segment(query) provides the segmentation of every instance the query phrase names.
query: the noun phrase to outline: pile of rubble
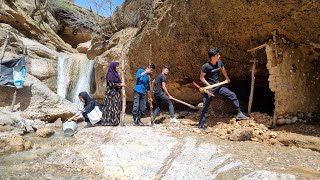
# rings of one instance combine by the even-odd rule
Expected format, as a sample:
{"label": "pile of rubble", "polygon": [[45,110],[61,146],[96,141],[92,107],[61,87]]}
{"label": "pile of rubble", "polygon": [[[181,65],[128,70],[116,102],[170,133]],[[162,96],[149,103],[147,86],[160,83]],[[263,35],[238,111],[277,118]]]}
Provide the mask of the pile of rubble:
{"label": "pile of rubble", "polygon": [[254,119],[256,123],[257,122],[258,124],[262,124],[264,125],[268,128],[272,127],[272,125],[273,117],[265,113],[253,112],[254,113],[250,113],[250,117]]}
{"label": "pile of rubble", "polygon": [[235,118],[231,119],[229,123],[219,123],[215,126],[212,127],[212,132],[209,132],[223,139],[228,139],[234,141],[247,141],[249,140],[257,142],[263,142],[273,144],[279,143],[276,138],[277,138],[277,133],[269,130],[264,124],[260,124],[256,122],[256,121],[252,119],[248,120],[238,121],[237,122]]}
{"label": "pile of rubble", "polygon": [[204,130],[197,129],[198,123],[190,119],[184,119],[180,121],[182,123],[179,125],[171,125],[169,123],[159,124],[156,125],[164,129],[164,125],[168,129],[174,130],[175,132],[182,131],[189,131],[201,134],[208,134],[213,135],[222,139],[234,141],[249,141],[262,142],[272,144],[279,144],[279,141],[277,139],[277,133],[270,130],[263,124],[258,123],[252,118],[248,120],[237,121],[234,117],[227,123],[219,122],[214,127],[208,127]]}

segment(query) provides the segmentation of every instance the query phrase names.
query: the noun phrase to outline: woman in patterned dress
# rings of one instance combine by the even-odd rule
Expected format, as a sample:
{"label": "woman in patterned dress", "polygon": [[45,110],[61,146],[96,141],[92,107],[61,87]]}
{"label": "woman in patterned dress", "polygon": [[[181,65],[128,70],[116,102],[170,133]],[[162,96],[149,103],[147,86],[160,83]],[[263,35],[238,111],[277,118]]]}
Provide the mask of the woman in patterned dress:
{"label": "woman in patterned dress", "polygon": [[119,62],[111,62],[109,66],[109,68],[106,75],[106,86],[104,103],[102,119],[101,125],[111,126],[115,126],[119,125],[120,121],[121,107],[121,89],[124,85],[121,81],[121,79],[117,71],[117,67],[119,66]]}

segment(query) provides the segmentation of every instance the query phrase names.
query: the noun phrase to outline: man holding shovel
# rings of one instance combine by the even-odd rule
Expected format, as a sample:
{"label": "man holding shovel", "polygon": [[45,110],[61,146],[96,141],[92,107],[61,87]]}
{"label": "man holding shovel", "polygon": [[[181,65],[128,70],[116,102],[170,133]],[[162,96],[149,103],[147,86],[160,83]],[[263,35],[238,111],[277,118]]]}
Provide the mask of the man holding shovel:
{"label": "man holding shovel", "polygon": [[152,99],[150,89],[149,79],[148,75],[152,75],[154,68],[155,70],[155,65],[153,64],[149,64],[151,65],[144,70],[142,69],[138,69],[136,73],[136,84],[134,88],[134,93],[133,112],[133,125],[136,126],[141,126],[145,125],[140,121],[143,116],[146,110],[146,93],[148,90],[148,101],[151,105],[152,103]]}
{"label": "man holding shovel", "polygon": [[154,112],[154,120],[159,113],[163,102],[167,103],[169,105],[170,119],[170,123],[179,123],[179,122],[174,116],[174,109],[172,101],[170,100],[172,97],[169,93],[166,87],[167,78],[166,76],[169,72],[170,71],[170,67],[168,66],[164,66],[162,70],[162,73],[157,76],[155,80],[153,80],[152,85],[152,90],[154,86],[154,95],[156,102],[157,107],[156,108]]}
{"label": "man holding shovel", "polygon": [[[215,88],[215,84],[220,83],[218,84],[230,83],[230,80],[228,76],[225,68],[221,60],[220,59],[219,49],[217,48],[210,48],[208,52],[208,54],[210,61],[203,65],[201,70],[200,79],[203,83],[207,85],[206,87],[202,88],[200,88],[200,91],[210,90],[208,91],[213,94],[218,94],[226,97],[232,101],[236,108],[238,112],[238,113],[236,117],[238,119],[248,119],[248,117],[244,115],[241,111],[239,102],[235,93],[231,91],[227,88],[226,87],[216,86]],[[204,106],[201,113],[199,123],[199,129],[203,129],[205,128],[204,123],[205,125],[205,115],[207,112],[213,97],[211,96],[207,93],[205,93],[204,96],[203,100]],[[223,82],[219,83],[219,76],[220,70],[224,76],[226,80]]]}

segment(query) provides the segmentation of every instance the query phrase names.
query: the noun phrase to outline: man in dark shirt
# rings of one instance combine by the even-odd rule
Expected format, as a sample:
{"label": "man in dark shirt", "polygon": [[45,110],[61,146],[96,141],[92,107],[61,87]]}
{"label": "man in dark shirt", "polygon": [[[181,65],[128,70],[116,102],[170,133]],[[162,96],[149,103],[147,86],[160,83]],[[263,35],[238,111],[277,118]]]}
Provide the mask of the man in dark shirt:
{"label": "man in dark shirt", "polygon": [[156,106],[157,106],[154,112],[154,120],[159,113],[161,109],[162,103],[164,102],[168,103],[169,107],[170,117],[170,122],[173,123],[179,123],[179,122],[174,116],[174,109],[172,101],[170,100],[172,97],[169,93],[166,87],[166,81],[167,83],[166,76],[170,71],[170,67],[168,66],[164,66],[162,70],[162,73],[157,76],[155,80],[153,80],[152,87],[153,90],[154,88],[154,95],[156,102]]}
{"label": "man in dark shirt", "polygon": [[148,90],[148,102],[152,104],[152,99],[150,91],[149,76],[150,75],[152,74],[154,69],[155,69],[155,65],[151,63],[151,65],[144,70],[145,69],[138,69],[136,73],[136,84],[134,88],[134,92],[133,111],[133,125],[136,126],[141,126],[145,125],[141,122],[141,119],[145,113],[146,109],[146,93]]}
{"label": "man in dark shirt", "polygon": [[[208,52],[208,54],[210,61],[203,65],[201,70],[200,79],[200,80],[208,86],[218,83],[219,83],[219,78],[220,70],[228,83],[230,83],[230,80],[228,76],[225,68],[222,61],[220,59],[219,49],[217,48],[210,48]],[[228,88],[219,86],[209,90],[212,94],[218,94],[226,97],[232,101],[236,108],[238,112],[237,117],[237,119],[248,119],[241,111],[238,99],[234,92],[230,91]],[[205,125],[205,115],[207,112],[209,107],[212,100],[212,96],[211,96],[206,93],[205,93],[203,98],[204,106],[201,113],[199,122],[199,126],[200,130],[205,128],[204,123]]]}

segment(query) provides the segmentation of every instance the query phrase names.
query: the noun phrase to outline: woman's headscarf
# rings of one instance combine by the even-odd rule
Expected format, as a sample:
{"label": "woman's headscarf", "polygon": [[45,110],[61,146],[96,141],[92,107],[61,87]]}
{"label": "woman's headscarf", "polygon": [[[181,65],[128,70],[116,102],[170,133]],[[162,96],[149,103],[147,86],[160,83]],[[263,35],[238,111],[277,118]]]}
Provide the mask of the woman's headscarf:
{"label": "woman's headscarf", "polygon": [[85,101],[84,104],[84,106],[87,106],[90,102],[95,101],[95,100],[91,98],[87,92],[83,91],[84,92],[80,92],[78,96],[82,97]]}
{"label": "woman's headscarf", "polygon": [[116,67],[120,64],[117,62],[111,62],[109,66],[108,72],[107,72],[106,76],[106,80],[109,81],[116,83],[121,83],[121,80],[119,75],[117,71],[116,72]]}

